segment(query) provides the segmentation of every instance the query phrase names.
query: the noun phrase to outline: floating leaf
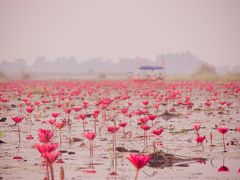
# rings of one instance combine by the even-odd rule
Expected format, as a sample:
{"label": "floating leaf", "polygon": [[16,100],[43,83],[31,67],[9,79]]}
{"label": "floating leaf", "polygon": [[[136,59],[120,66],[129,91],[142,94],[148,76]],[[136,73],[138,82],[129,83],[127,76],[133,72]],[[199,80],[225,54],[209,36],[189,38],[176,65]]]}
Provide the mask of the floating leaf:
{"label": "floating leaf", "polygon": [[3,138],[3,133],[4,132],[0,131],[0,139]]}

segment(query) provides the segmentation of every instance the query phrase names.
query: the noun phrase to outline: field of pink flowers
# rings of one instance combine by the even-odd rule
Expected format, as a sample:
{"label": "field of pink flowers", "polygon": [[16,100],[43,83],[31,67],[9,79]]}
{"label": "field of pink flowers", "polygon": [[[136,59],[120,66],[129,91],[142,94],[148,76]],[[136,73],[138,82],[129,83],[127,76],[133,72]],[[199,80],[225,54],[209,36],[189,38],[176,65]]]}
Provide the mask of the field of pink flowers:
{"label": "field of pink flowers", "polygon": [[44,81],[13,81],[0,84],[0,161],[0,179],[82,179],[209,179],[240,179],[240,82],[207,82],[195,81],[173,82],[164,82],[140,80],[113,81],[109,80],[103,81]]}

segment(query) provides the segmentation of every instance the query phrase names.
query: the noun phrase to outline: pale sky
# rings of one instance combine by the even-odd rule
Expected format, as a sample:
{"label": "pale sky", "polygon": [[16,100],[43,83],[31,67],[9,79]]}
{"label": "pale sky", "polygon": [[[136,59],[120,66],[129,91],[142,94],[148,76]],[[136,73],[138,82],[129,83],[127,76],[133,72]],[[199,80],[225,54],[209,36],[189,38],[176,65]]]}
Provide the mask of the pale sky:
{"label": "pale sky", "polygon": [[122,57],[128,57],[132,58],[137,56],[154,59],[159,54],[171,52],[173,53],[177,52],[190,51],[202,60],[217,66],[228,65],[232,66],[240,63],[240,0],[0,0],[0,60],[13,60],[17,58],[24,58],[30,62],[40,55],[53,59],[59,56],[74,56],[78,59],[86,59],[96,57],[101,57],[116,60]]}

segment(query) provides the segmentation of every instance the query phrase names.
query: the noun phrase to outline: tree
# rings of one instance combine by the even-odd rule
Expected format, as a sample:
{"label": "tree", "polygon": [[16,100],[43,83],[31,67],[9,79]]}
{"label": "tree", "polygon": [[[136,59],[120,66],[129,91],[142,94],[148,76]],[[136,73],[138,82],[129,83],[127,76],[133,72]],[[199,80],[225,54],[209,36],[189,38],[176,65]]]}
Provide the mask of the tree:
{"label": "tree", "polygon": [[199,64],[195,73],[193,74],[198,75],[202,75],[206,74],[211,75],[217,75],[216,70],[217,69],[213,66],[209,64],[204,62],[204,63]]}

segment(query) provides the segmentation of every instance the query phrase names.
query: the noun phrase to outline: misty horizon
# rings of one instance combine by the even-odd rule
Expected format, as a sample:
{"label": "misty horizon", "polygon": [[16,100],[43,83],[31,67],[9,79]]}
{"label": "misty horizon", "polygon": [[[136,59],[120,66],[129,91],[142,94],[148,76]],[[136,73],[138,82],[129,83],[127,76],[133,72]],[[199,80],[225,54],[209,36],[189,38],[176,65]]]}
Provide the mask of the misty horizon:
{"label": "misty horizon", "polygon": [[154,0],[150,1],[140,0],[132,0],[112,1],[108,0],[94,1],[81,0],[61,1],[52,0],[50,1],[30,0],[14,1],[2,0],[0,3],[0,60],[8,60],[12,61],[17,58],[25,58],[30,64],[39,56],[45,56],[49,59],[54,59],[58,57],[66,57],[73,56],[80,60],[85,60],[97,57],[101,57],[115,61],[123,57],[131,58],[140,57],[154,60],[158,54],[177,53],[188,51],[192,52],[202,60],[215,66],[228,66],[232,67],[238,65],[240,58],[240,23],[239,19],[240,15],[240,1],[236,0],[224,1],[226,0],[214,0],[210,1],[206,0],[199,1],[185,0]]}
{"label": "misty horizon", "polygon": [[[201,59],[195,54],[189,51],[184,51],[182,52],[169,52],[164,54],[162,53],[156,54],[155,58],[145,57],[136,55],[136,56],[131,57],[125,56],[121,56],[115,59],[113,59],[103,56],[93,56],[85,59],[81,58],[77,58],[79,57],[73,55],[57,56],[53,57],[49,57],[45,55],[39,55],[32,59],[22,58],[24,57],[18,57],[11,59],[0,59],[0,62],[6,61],[11,63],[14,62],[19,59],[22,59],[26,61],[27,65],[33,65],[34,61],[40,57],[42,57],[46,58],[46,60],[50,61],[54,61],[57,59],[67,59],[72,58],[76,59],[76,61],[80,63],[88,61],[94,59],[100,59],[105,62],[108,61],[109,61],[114,64],[118,63],[123,59],[135,59],[133,60],[142,59],[146,59],[152,62],[156,61],[157,60],[159,56],[178,55],[180,56],[185,53],[189,53],[194,56],[198,58],[200,61],[205,62],[216,67],[222,67],[229,66],[227,67],[232,68],[235,66],[239,66],[240,64],[240,63],[237,62],[237,63],[233,65],[231,64],[223,64],[219,65],[219,63],[210,63]],[[167,59],[163,59],[161,60],[165,60]]]}
{"label": "misty horizon", "polygon": [[188,51],[180,53],[176,53],[160,54],[154,59],[144,58],[139,57],[133,58],[121,58],[114,62],[108,59],[105,59],[101,57],[92,58],[84,61],[82,61],[73,56],[67,57],[58,57],[54,59],[49,59],[48,57],[42,56],[37,57],[31,64],[26,60],[22,58],[18,58],[12,62],[6,61],[0,61],[0,71],[10,76],[18,74],[24,74],[26,73],[33,76],[56,75],[87,75],[94,76],[98,75],[102,73],[110,75],[117,74],[122,76],[126,76],[130,73],[137,74],[145,74],[151,72],[144,71],[140,71],[139,68],[143,65],[157,66],[161,66],[165,69],[162,71],[156,71],[156,73],[163,73],[167,75],[174,75],[178,74],[187,75],[191,75],[197,72],[197,69],[202,65],[207,63],[210,68],[212,68],[212,71],[220,75],[232,73],[240,73],[240,65],[231,67],[227,66],[216,67],[202,60],[191,52]]}

